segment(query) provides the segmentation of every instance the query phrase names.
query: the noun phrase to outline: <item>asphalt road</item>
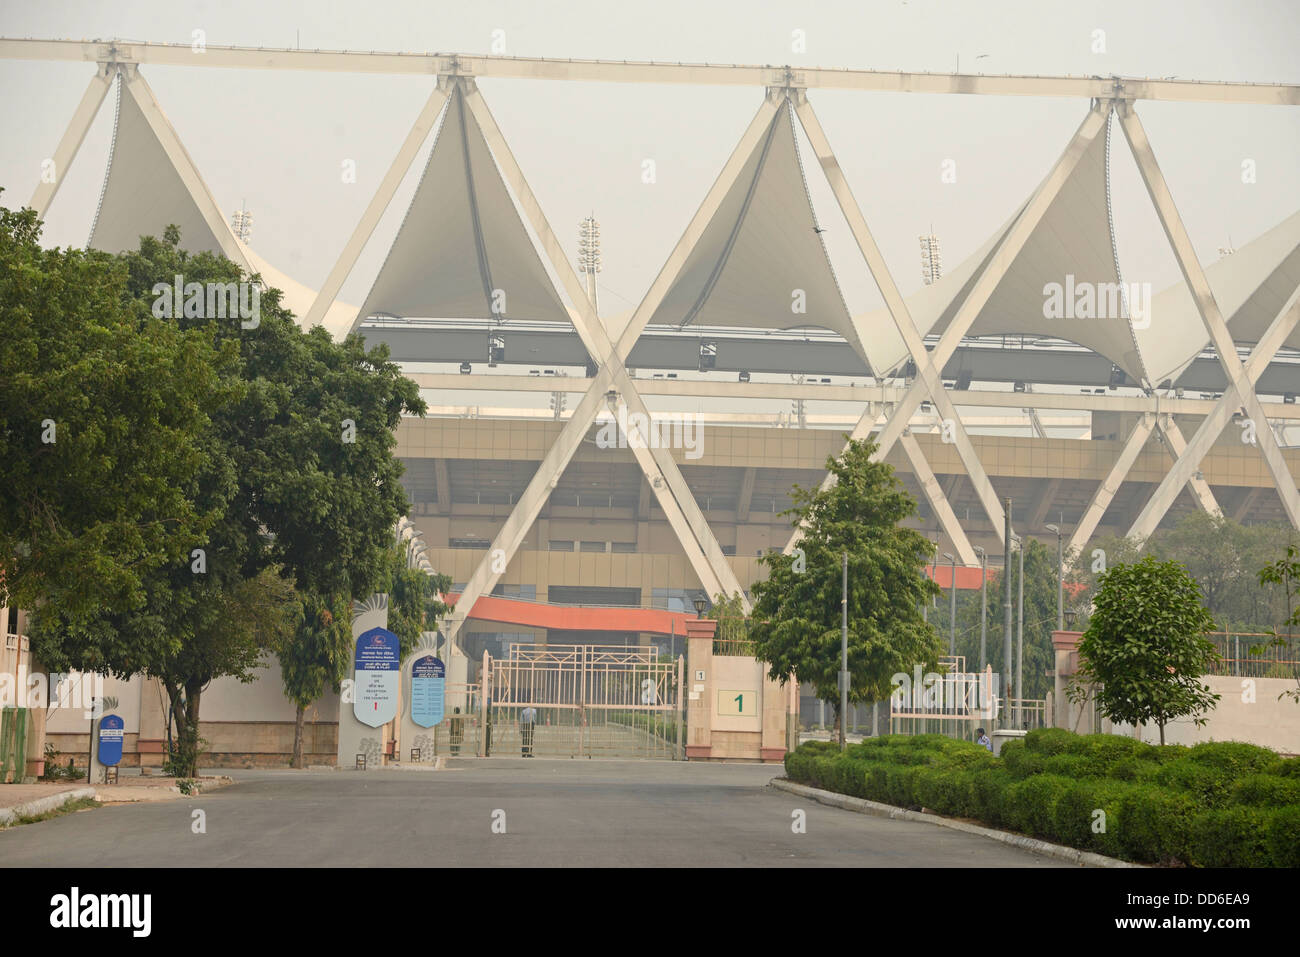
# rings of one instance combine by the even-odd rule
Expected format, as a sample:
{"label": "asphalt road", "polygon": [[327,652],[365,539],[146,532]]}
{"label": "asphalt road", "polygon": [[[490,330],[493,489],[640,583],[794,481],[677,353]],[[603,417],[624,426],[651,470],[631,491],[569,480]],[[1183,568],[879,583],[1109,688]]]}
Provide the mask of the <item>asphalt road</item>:
{"label": "asphalt road", "polygon": [[[781,767],[660,762],[494,758],[453,760],[444,771],[228,771],[235,784],[207,794],[160,803],[108,806],[0,831],[0,866],[120,867],[143,866],[614,866],[865,866],[869,867],[1060,866],[1059,862],[988,839],[924,823],[892,821],[825,806],[766,786]],[[792,832],[795,809],[806,812],[806,833]],[[193,833],[194,810],[203,810],[207,833]]]}

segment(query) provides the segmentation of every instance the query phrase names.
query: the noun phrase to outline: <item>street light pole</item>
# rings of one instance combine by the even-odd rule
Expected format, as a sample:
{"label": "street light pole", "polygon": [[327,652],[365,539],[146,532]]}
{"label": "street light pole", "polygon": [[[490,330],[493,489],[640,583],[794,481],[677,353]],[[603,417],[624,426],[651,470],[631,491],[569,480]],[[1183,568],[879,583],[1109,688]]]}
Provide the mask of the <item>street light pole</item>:
{"label": "street light pole", "polygon": [[1016,716],[1018,724],[1023,723],[1023,637],[1024,611],[1024,561],[1025,543],[1022,538],[1017,538],[1017,545],[1019,553],[1017,633],[1016,674],[1016,689],[1017,709]]}
{"label": "street light pole", "polygon": [[981,561],[981,625],[979,655],[979,668],[981,675],[986,667],[987,659],[987,551],[983,548],[977,545],[974,550],[979,554]]}
{"label": "street light pole", "polygon": [[847,593],[848,572],[847,553],[846,549],[842,554],[842,657],[840,679],[839,745],[842,752],[846,747],[845,726],[846,722],[849,682],[849,675],[847,665],[848,620]]}
{"label": "street light pole", "polygon": [[1011,549],[1013,544],[1011,526],[1012,500],[1007,496],[1004,500],[1004,541],[1005,545],[1004,574],[1004,623],[1002,679],[1003,683],[1003,696],[1008,706],[1008,713],[1004,715],[1004,720],[1010,720],[1009,705],[1012,694],[1012,614]]}
{"label": "street light pole", "polygon": [[1063,540],[1061,528],[1057,525],[1049,524],[1045,526],[1047,530],[1056,533],[1058,540],[1058,621],[1057,630],[1064,630],[1063,587]]}

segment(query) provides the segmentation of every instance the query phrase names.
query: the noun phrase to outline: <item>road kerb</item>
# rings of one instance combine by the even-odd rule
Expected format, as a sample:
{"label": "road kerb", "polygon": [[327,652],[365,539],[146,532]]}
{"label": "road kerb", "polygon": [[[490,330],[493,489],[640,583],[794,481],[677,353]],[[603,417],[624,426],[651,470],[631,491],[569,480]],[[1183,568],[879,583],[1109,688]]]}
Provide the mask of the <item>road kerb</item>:
{"label": "road kerb", "polygon": [[843,809],[893,819],[928,823],[982,836],[1029,851],[1082,866],[1117,868],[1139,868],[1145,866],[1097,854],[1047,842],[1027,836],[985,827],[933,814],[914,811],[860,798],[823,790],[796,783],[784,778],[777,778],[770,783],[773,787]]}
{"label": "road kerb", "polygon": [[73,801],[88,798],[95,798],[97,790],[93,787],[82,787],[45,796],[22,804],[0,809],[0,824],[7,825],[22,817],[30,817],[49,812]]}

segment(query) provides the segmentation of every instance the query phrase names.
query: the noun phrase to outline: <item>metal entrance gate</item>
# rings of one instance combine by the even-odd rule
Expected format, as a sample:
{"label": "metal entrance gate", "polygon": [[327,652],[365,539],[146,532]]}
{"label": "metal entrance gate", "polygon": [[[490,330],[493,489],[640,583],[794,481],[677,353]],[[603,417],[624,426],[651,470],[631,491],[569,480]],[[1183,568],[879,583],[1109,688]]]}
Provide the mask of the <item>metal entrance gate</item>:
{"label": "metal entrance gate", "polygon": [[535,708],[538,716],[532,731],[532,752],[539,756],[679,759],[685,728],[679,704],[683,659],[660,658],[654,646],[552,645],[511,644],[507,658],[494,660],[485,655],[488,724],[485,729],[491,755],[521,756],[526,729],[519,721],[525,708]]}

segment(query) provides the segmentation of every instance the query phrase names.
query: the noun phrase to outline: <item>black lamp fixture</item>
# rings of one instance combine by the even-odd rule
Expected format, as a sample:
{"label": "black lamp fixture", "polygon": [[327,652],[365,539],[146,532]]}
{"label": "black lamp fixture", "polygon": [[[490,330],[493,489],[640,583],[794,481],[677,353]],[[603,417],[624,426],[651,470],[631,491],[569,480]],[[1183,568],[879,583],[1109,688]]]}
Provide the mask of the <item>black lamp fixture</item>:
{"label": "black lamp fixture", "polygon": [[1076,617],[1077,611],[1073,609],[1066,609],[1064,612],[1064,616],[1067,630],[1073,630]]}
{"label": "black lamp fixture", "polygon": [[708,603],[704,597],[695,597],[693,601],[694,606],[697,612],[697,618],[703,619],[705,609]]}

